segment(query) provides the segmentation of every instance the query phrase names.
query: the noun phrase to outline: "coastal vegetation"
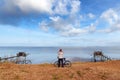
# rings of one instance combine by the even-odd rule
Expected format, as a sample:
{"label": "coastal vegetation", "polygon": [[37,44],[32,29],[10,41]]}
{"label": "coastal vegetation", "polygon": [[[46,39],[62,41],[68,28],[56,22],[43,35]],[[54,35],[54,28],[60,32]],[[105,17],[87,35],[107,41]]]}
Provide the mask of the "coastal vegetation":
{"label": "coastal vegetation", "polygon": [[7,62],[1,63],[0,64],[0,80],[120,80],[120,60],[117,60],[113,61],[97,62],[80,62],[72,63],[72,65],[71,67],[67,67],[61,68],[55,67],[53,66],[55,65],[46,63],[44,64],[16,64]]}

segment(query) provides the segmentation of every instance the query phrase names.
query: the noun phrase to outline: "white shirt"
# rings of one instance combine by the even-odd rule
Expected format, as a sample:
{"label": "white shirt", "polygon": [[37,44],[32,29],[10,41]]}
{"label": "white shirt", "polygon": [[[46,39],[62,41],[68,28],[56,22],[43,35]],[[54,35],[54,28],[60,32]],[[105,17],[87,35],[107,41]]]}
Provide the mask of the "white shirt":
{"label": "white shirt", "polygon": [[58,58],[63,58],[63,52],[58,52]]}

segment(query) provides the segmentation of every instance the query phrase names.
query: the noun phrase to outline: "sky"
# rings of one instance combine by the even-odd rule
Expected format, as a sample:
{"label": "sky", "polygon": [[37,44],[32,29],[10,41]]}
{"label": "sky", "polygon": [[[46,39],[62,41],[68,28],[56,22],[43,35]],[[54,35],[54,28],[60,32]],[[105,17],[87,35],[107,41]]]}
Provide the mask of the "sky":
{"label": "sky", "polygon": [[119,46],[120,42],[120,0],[0,0],[0,46]]}

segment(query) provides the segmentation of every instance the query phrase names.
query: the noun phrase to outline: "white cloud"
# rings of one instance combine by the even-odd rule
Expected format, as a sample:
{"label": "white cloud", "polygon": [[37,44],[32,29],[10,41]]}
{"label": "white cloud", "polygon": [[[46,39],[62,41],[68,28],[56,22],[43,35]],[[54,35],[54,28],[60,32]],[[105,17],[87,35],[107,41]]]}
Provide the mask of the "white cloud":
{"label": "white cloud", "polygon": [[120,14],[119,16],[120,12],[120,11],[116,11],[115,9],[108,9],[108,10],[102,13],[100,17],[101,20],[105,22],[105,24],[103,25],[107,24],[105,25],[108,25],[103,27],[107,27],[104,29],[98,31],[100,32],[105,32],[109,33],[117,31],[120,31]]}
{"label": "white cloud", "polygon": [[47,23],[43,21],[44,22],[39,23],[40,29],[46,32],[48,32],[49,28],[45,26],[49,25]]}
{"label": "white cloud", "polygon": [[69,1],[67,0],[58,0],[60,1],[56,1],[54,11],[55,14],[62,14],[63,15],[68,14],[67,6]]}
{"label": "white cloud", "polygon": [[74,25],[67,25],[65,29],[67,30],[61,32],[61,35],[64,36],[76,36],[87,32],[85,29],[75,28]]}
{"label": "white cloud", "polygon": [[71,11],[72,14],[77,13],[80,9],[80,1],[78,0],[72,0],[70,5],[71,5],[72,8]]}
{"label": "white cloud", "polygon": [[34,11],[43,12],[49,12],[49,14],[52,10],[51,11],[52,5],[53,0],[35,0],[37,1],[33,0],[18,0],[20,1],[16,0],[16,3],[14,3],[18,6],[19,6],[20,9],[25,12],[27,11],[28,12],[32,10]]}
{"label": "white cloud", "polygon": [[11,1],[7,0],[4,0],[4,5],[2,7],[3,9],[9,12],[13,12],[13,13],[17,11],[16,9],[18,8],[19,9],[23,12],[27,13],[32,12],[41,12],[39,13],[43,12],[41,13],[45,12],[51,14],[56,14],[63,15],[71,13],[75,13],[79,11],[80,5],[80,1],[78,0],[58,0],[60,1],[56,0],[9,0]]}
{"label": "white cloud", "polygon": [[58,16],[54,17],[48,17],[53,21],[57,21],[61,18]]}
{"label": "white cloud", "polygon": [[[91,24],[91,25],[84,28],[83,29],[83,25],[81,28],[80,22],[83,17],[79,12],[80,12],[80,4],[81,4],[80,0],[58,0],[60,1],[56,0],[35,0],[37,1],[31,0],[14,0],[8,1],[10,0],[4,0],[5,2],[4,8],[6,9],[9,8],[8,10],[13,10],[10,12],[15,12],[17,8],[21,10],[23,12],[28,13],[33,12],[31,13],[37,12],[42,13],[47,12],[45,13],[49,13],[52,15],[49,15],[49,20],[44,20],[39,23],[40,29],[46,32],[48,32],[50,29],[51,28],[55,30],[62,35],[70,36],[79,35],[83,33],[94,32],[96,28],[94,24]],[[96,16],[91,13],[85,16],[89,16],[89,18],[93,18]],[[62,16],[66,16],[68,18],[66,18]]]}
{"label": "white cloud", "polygon": [[71,13],[71,14],[75,14],[75,13],[79,12],[80,8],[80,1],[78,0],[58,0],[60,1],[56,1],[54,5],[56,5],[54,7],[56,8],[53,9],[53,13],[56,14],[63,15],[67,15]]}
{"label": "white cloud", "polygon": [[96,30],[96,24],[91,23],[90,26],[89,26],[86,28],[87,32],[95,32]]}
{"label": "white cloud", "polygon": [[[78,0],[3,0],[5,4],[1,5],[0,10],[1,11],[0,14],[3,16],[0,16],[0,17],[4,18],[5,19],[1,19],[1,23],[7,25],[5,24],[15,25],[19,25],[21,21],[21,19],[25,20],[29,20],[26,18],[30,18],[34,17],[33,18],[37,19],[42,17],[44,18],[44,16],[41,16],[41,14],[47,16],[45,15],[49,16],[49,19],[53,21],[57,21],[59,18],[58,16],[68,16],[69,17],[69,21],[71,22],[75,24],[77,23],[78,25],[79,20],[76,20],[79,18],[75,18],[79,16],[80,6],[80,1]],[[61,24],[63,24],[67,22],[68,22],[68,19],[67,21],[64,20],[59,20]],[[9,21],[8,18],[5,18],[3,17],[7,17],[5,16],[9,17],[9,19],[13,19],[9,22]],[[56,15],[58,15],[57,18]],[[66,21],[65,22],[64,22],[62,21]],[[29,17],[30,15],[31,17]],[[32,14],[34,15],[31,15]],[[46,17],[45,18],[46,20]],[[61,23],[62,22],[64,23]]]}
{"label": "white cloud", "polygon": [[4,0],[4,5],[1,6],[1,10],[2,8],[5,12],[6,11],[10,13],[14,13],[17,12],[17,8],[18,9],[23,12],[26,13],[35,12],[35,13],[37,12],[42,13],[57,14],[62,15],[66,15],[70,13],[75,13],[79,11],[80,7],[80,1],[78,0],[9,0],[11,1],[7,0]]}
{"label": "white cloud", "polygon": [[96,25],[94,24],[92,24],[89,26],[81,28],[80,26],[79,17],[77,18],[78,17],[73,17],[73,20],[70,16],[68,19],[63,19],[62,17],[58,16],[54,17],[50,17],[51,21],[46,25],[47,22],[43,22],[45,21],[41,22],[40,28],[41,27],[42,28],[43,27],[43,23],[44,23],[44,27],[47,27],[44,29],[48,28],[46,29],[50,28],[54,29],[56,32],[63,36],[76,36],[82,34],[94,32],[96,31]]}
{"label": "white cloud", "polygon": [[[63,18],[59,16],[55,17],[50,17],[51,21],[47,23],[49,24],[46,25],[47,22],[43,21],[42,21],[40,26],[42,29],[43,26],[47,28],[52,28],[53,29],[58,33],[60,33],[60,35],[65,36],[75,36],[79,35],[83,33],[87,33],[88,32],[90,28],[88,29],[82,28],[84,29],[80,28],[79,18],[78,20],[76,17],[72,17],[74,18],[72,20],[71,17],[69,17],[66,19]],[[44,26],[43,24],[44,22]]]}
{"label": "white cloud", "polygon": [[92,19],[95,18],[95,15],[91,13],[90,14],[89,12],[88,17]]}
{"label": "white cloud", "polygon": [[[54,4],[54,10],[53,8],[54,13],[52,14],[56,14],[60,16],[51,16],[48,18],[52,21],[48,22],[49,23],[45,26],[47,27],[55,29],[56,32],[60,33],[60,35],[67,36],[71,36],[78,35],[82,33],[85,33],[86,31],[87,30],[80,29],[80,21],[81,17],[78,17],[81,15],[77,13],[80,12],[80,1],[78,0],[58,0],[60,1],[56,1]],[[63,15],[67,15],[67,18],[62,17]]]}
{"label": "white cloud", "polygon": [[6,11],[8,10],[12,12],[15,12],[18,7],[21,11],[26,13],[27,12],[34,12],[32,11],[39,12],[44,12],[51,13],[52,11],[52,6],[53,0],[9,0],[11,1],[7,0],[4,0],[5,3],[3,7]]}
{"label": "white cloud", "polygon": [[102,18],[104,20],[105,20],[111,25],[115,23],[117,23],[115,22],[119,20],[119,18],[118,14],[115,10],[111,9],[106,10],[108,11],[103,12],[101,16],[99,17]]}

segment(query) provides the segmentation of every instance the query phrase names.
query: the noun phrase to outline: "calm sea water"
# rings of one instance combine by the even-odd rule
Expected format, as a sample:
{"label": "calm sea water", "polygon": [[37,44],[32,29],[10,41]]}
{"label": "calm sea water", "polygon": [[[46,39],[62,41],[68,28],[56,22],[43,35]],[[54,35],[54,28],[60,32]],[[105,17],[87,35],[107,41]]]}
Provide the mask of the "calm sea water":
{"label": "calm sea water", "polygon": [[72,61],[90,61],[93,55],[92,55],[94,51],[101,50],[104,54],[105,55],[113,59],[120,59],[120,47],[0,47],[0,57],[5,58],[3,57],[17,56],[15,55],[19,52],[25,52],[30,54],[27,56],[28,57],[26,58],[31,60],[33,64],[40,63],[52,63],[57,60],[57,53],[60,48],[62,48],[64,52],[64,57]]}

